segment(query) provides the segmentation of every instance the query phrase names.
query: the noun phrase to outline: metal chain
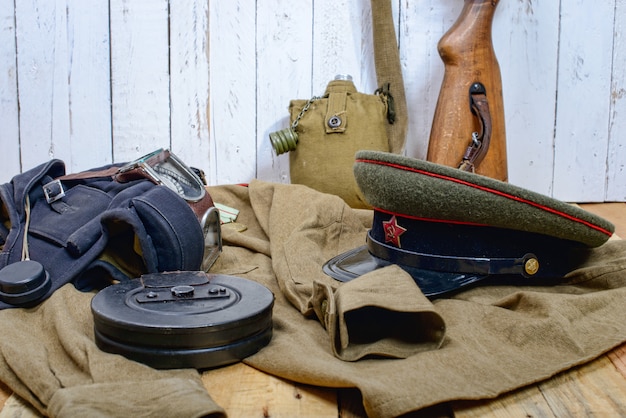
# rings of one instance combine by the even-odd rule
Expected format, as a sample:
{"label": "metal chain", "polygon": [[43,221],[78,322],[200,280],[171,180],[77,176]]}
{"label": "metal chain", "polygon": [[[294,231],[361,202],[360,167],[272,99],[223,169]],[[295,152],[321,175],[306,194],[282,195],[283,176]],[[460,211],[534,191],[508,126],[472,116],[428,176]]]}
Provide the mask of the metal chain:
{"label": "metal chain", "polygon": [[298,115],[293,122],[291,126],[291,129],[295,130],[295,129],[298,125],[299,121],[303,116],[306,111],[308,111],[308,110],[313,102],[321,98],[320,96],[313,96],[312,98],[308,100],[308,101]]}

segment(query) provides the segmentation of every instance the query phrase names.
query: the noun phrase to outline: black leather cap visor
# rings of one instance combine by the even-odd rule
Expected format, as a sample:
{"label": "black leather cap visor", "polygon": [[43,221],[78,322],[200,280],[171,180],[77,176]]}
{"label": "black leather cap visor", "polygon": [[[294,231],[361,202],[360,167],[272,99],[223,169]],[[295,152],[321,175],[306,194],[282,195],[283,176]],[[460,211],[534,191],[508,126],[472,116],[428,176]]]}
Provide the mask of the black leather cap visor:
{"label": "black leather cap visor", "polygon": [[[351,280],[382,267],[394,264],[369,254],[366,246],[362,246],[349,251],[334,258],[328,261],[323,267],[324,272],[330,276],[338,280],[343,282]],[[411,275],[426,297],[434,297],[442,295],[486,278],[485,275],[439,272],[419,269],[401,265],[400,266]]]}
{"label": "black leather cap visor", "polygon": [[528,284],[538,283],[538,279],[560,278],[583,260],[589,248],[579,243],[539,234],[480,225],[425,221],[377,210],[374,214],[373,228],[367,233],[367,244],[339,255],[328,261],[323,267],[325,273],[339,281],[348,281],[390,264],[397,264],[411,275],[426,297],[436,297],[459,289],[490,277],[497,283],[499,278],[503,281],[510,278],[519,279]]}

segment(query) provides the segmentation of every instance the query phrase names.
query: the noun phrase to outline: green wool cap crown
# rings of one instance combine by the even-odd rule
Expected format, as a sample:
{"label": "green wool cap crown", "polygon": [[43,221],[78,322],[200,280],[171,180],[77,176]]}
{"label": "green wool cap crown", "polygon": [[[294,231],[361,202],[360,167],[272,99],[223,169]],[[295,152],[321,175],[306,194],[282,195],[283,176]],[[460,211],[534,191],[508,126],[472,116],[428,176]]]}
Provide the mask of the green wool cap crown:
{"label": "green wool cap crown", "polygon": [[426,221],[479,225],[537,233],[582,243],[590,247],[600,246],[610,238],[614,231],[614,226],[608,221],[578,207],[514,185],[457,169],[395,154],[373,151],[359,151],[356,155],[354,170],[356,180],[368,203],[376,209]]}

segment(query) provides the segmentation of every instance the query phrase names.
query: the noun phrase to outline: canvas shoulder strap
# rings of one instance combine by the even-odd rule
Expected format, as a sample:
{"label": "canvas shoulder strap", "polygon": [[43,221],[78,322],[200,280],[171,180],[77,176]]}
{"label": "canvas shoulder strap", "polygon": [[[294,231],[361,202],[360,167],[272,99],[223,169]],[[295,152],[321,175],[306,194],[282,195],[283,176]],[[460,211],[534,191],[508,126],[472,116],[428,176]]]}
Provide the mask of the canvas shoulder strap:
{"label": "canvas shoulder strap", "polygon": [[391,153],[402,153],[405,145],[408,122],[406,98],[397,41],[394,27],[391,4],[391,0],[371,0],[372,14],[374,55],[378,86],[383,88],[389,83],[389,92],[393,99],[396,117],[394,123],[386,125]]}

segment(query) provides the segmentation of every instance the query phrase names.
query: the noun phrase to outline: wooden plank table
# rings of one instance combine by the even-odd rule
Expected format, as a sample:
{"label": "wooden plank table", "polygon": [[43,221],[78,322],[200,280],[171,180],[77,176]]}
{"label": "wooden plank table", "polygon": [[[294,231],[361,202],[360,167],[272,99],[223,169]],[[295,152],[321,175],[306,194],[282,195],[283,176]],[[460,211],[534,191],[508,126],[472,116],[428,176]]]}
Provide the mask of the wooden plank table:
{"label": "wooden plank table", "polygon": [[[418,412],[411,416],[427,416],[464,418],[483,417],[611,417],[626,416],[626,343],[591,362],[559,374],[551,379],[526,387],[491,400],[453,402]],[[313,387],[284,380],[259,371],[242,363],[238,363],[205,373],[202,377],[203,383],[214,400],[226,410],[230,418],[245,417],[290,417],[339,417],[343,418],[366,417],[357,389],[336,389]],[[616,235],[626,237],[626,204],[622,203],[582,204],[585,209],[611,220],[616,226]],[[20,408],[19,400],[14,400],[8,387],[0,383],[0,405],[15,405]],[[35,415],[19,414],[23,418]]]}

